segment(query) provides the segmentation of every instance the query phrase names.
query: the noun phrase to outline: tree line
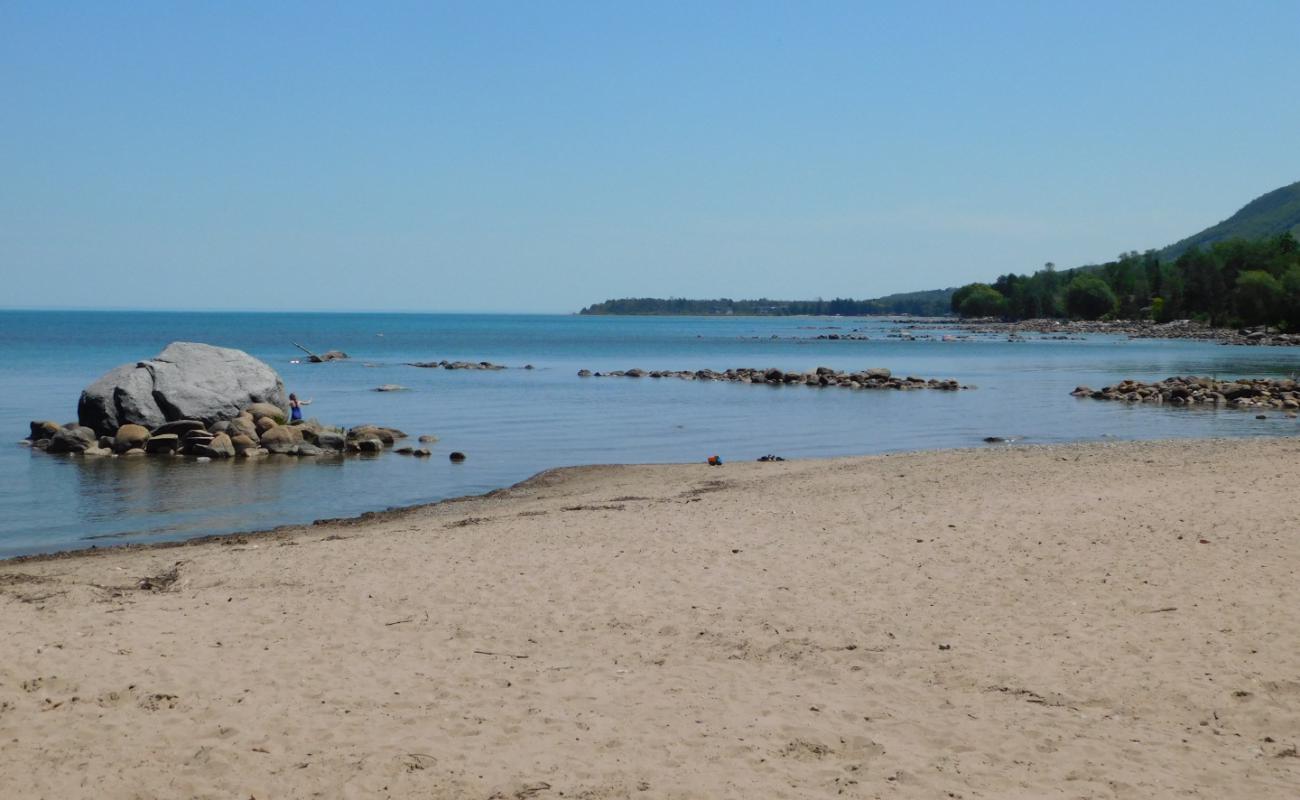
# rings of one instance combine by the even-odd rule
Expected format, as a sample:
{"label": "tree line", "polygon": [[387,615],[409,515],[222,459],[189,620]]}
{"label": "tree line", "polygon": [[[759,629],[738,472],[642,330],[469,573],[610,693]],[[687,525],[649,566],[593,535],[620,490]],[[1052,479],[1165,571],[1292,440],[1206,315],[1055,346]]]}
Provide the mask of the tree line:
{"label": "tree line", "polygon": [[939,316],[948,314],[951,290],[931,290],[900,294],[865,300],[843,298],[807,300],[774,300],[763,298],[753,300],[665,298],[632,298],[612,299],[583,308],[579,313],[585,315],[733,315],[760,316],[817,315],[856,316],[878,314],[907,314],[919,316]]}
{"label": "tree line", "polygon": [[964,317],[1107,319],[1150,319],[1160,322],[1191,318],[1213,326],[1270,325],[1300,331],[1300,243],[1289,233],[1253,240],[1235,238],[1188,250],[1171,261],[1162,261],[1156,251],[1123,253],[1115,262],[1058,272],[1051,263],[1031,275],[1004,274],[991,284],[975,283],[958,288],[951,297],[951,311]]}

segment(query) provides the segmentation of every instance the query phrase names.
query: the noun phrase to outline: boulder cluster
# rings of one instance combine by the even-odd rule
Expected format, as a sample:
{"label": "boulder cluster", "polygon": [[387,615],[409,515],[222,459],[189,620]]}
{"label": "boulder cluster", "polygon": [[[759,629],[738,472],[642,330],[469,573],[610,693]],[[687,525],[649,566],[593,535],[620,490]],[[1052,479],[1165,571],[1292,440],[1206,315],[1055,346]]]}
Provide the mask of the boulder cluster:
{"label": "boulder cluster", "polygon": [[579,377],[676,378],[686,380],[710,380],[769,385],[803,385],[817,387],[835,386],[858,389],[926,389],[947,390],[972,389],[952,379],[928,379],[912,376],[901,378],[893,376],[888,368],[872,368],[852,372],[838,371],[828,367],[819,367],[807,372],[788,372],[775,368],[760,369],[752,368],[739,368],[718,372],[708,369],[693,371],[669,371],[632,369],[606,372],[594,372],[585,368],[577,373]]}
{"label": "boulder cluster", "polygon": [[[88,456],[184,456],[213,459],[238,457],[247,458],[270,455],[305,456],[336,455],[346,453],[380,453],[407,436],[402,431],[384,426],[366,425],[346,429],[325,427],[315,420],[297,421],[286,424],[281,409],[273,405],[258,402],[247,407],[232,419],[206,424],[199,420],[177,420],[166,422],[152,429],[134,422],[122,425],[112,434],[99,435],[92,429],[78,423],[59,424],[51,421],[30,422],[30,437],[24,444],[51,453],[67,453]],[[431,455],[428,449],[401,448],[396,452],[419,456]]]}
{"label": "boulder cluster", "polygon": [[1300,384],[1290,378],[1281,380],[1261,378],[1220,381],[1210,377],[1174,376],[1157,383],[1145,383],[1130,379],[1096,390],[1086,386],[1079,386],[1071,394],[1078,397],[1125,402],[1176,405],[1204,405],[1246,409],[1278,409],[1292,411],[1300,409]]}
{"label": "boulder cluster", "polygon": [[[398,429],[366,424],[348,429],[325,426],[315,420],[286,422],[290,406],[281,378],[271,367],[242,351],[199,343],[174,342],[153,359],[120,365],[83,390],[78,406],[78,421],[64,425],[49,421],[30,422],[30,436],[23,444],[52,453],[66,453],[90,456],[185,456],[209,459],[271,455],[310,456],[350,453],[379,453],[407,436]],[[430,456],[428,448],[400,448],[396,452],[418,456]]]}

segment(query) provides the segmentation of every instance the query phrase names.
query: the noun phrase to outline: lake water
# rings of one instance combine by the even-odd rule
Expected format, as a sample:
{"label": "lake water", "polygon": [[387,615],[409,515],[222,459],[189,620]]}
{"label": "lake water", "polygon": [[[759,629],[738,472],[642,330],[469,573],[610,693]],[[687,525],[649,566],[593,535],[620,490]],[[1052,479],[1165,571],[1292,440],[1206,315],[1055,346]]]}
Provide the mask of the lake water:
{"label": "lake water", "polygon": [[[12,444],[0,447],[0,556],[260,529],[425,502],[503,487],[555,466],[605,463],[702,461],[715,453],[727,460],[751,460],[769,452],[792,458],[975,446],[992,434],[1039,444],[1082,440],[1294,434],[1300,425],[1278,413],[1257,421],[1251,412],[1139,406],[1076,399],[1068,395],[1076,384],[1103,385],[1124,377],[1154,380],[1172,375],[1285,376],[1300,370],[1300,350],[1094,336],[1082,341],[986,337],[954,342],[887,338],[900,324],[885,318],[637,318],[506,315],[458,315],[0,312],[0,431]],[[71,421],[81,389],[117,364],[150,358],[176,339],[244,349],[278,369],[290,390],[315,401],[306,411],[328,424],[376,423],[440,437],[431,460],[403,457],[213,461],[62,458],[18,446],[32,418]],[[843,370],[878,366],[928,378],[953,378],[979,387],[972,391],[861,391],[669,380],[576,377],[577,370],[730,368],[745,366],[804,370],[824,365]],[[453,371],[413,368],[405,362],[445,359],[535,366],[535,370]],[[325,364],[298,363],[294,340],[319,351],[343,349],[352,360]],[[864,331],[871,341],[815,340],[831,329]],[[409,387],[406,392],[376,393],[372,388],[389,383]],[[451,449],[468,453],[466,463],[449,463]],[[939,325],[936,336],[956,331]]]}

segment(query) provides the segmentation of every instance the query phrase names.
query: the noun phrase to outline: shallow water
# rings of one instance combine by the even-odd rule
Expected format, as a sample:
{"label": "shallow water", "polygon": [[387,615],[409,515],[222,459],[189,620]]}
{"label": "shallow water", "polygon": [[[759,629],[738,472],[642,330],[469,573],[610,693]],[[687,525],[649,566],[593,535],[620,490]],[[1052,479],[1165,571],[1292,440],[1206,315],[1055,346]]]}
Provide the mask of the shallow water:
{"label": "shallow water", "polygon": [[[596,463],[701,461],[715,453],[727,460],[750,460],[766,453],[802,458],[976,445],[991,434],[1037,443],[1085,440],[1293,434],[1300,424],[1277,413],[1258,421],[1252,412],[1124,405],[1071,398],[1068,392],[1080,383],[1096,387],[1126,377],[1153,380],[1173,375],[1284,376],[1300,370],[1300,350],[1094,336],[1082,341],[1006,341],[1003,336],[940,342],[950,326],[935,328],[936,340],[886,339],[899,324],[886,319],[808,318],[636,318],[508,315],[457,315],[0,312],[0,430],[16,444],[0,448],[0,556],[257,529],[431,501],[505,486],[549,467]],[[430,460],[399,457],[202,462],[148,459],[88,459],[53,456],[17,446],[31,419],[72,420],[81,388],[120,363],[151,357],[173,340],[201,341],[246,350],[279,370],[290,390],[315,401],[306,411],[329,424],[377,423],[441,437]],[[878,366],[930,378],[953,378],[979,387],[973,391],[851,391],[641,378],[577,378],[576,370],[770,367],[803,371],[821,365],[847,370]],[[445,359],[535,365],[535,370],[453,371],[413,368],[405,362]],[[329,364],[290,363],[300,357],[293,340],[317,350],[344,349],[353,359]],[[814,340],[832,331],[864,330],[871,341]],[[376,393],[373,388],[390,382],[408,387],[406,392]],[[453,449],[468,453],[467,462],[452,465],[445,456]]]}

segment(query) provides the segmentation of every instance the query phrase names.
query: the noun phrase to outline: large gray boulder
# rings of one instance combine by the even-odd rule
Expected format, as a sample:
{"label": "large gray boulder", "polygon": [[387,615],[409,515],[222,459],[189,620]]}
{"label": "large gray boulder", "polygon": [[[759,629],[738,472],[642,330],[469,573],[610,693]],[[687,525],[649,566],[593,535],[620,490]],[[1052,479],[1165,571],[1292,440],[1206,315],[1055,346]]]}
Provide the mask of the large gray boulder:
{"label": "large gray boulder", "polygon": [[112,435],[121,425],[134,423],[155,429],[169,421],[196,420],[208,425],[235,417],[246,407],[254,403],[268,403],[288,414],[288,401],[282,379],[270,366],[240,350],[186,342],[174,342],[154,359],[116,367],[84,390],[78,405],[79,423],[101,434]]}

